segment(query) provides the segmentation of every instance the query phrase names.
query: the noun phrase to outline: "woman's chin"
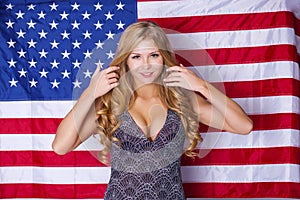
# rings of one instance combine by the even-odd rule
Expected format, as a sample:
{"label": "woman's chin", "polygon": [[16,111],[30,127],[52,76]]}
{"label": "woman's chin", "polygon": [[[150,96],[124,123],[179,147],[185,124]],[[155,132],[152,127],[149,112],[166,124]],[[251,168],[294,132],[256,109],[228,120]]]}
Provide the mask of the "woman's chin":
{"label": "woman's chin", "polygon": [[139,83],[137,84],[141,86],[149,84],[158,84],[158,81],[155,79],[140,79],[136,82]]}

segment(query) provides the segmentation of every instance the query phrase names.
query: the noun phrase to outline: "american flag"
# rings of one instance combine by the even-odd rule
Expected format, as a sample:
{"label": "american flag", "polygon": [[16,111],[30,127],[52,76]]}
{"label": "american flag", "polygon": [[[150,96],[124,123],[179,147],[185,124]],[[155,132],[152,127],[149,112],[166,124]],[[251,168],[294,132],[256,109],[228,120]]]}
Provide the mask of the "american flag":
{"label": "american flag", "polygon": [[243,136],[215,130],[202,126],[203,143],[199,145],[200,156],[194,160],[184,157],[182,163],[183,180],[186,196],[190,198],[262,198],[266,197],[281,198],[300,198],[300,144],[299,65],[300,43],[300,0],[258,0],[254,1],[238,0],[198,0],[172,1],[142,0],[138,1],[118,0],[106,1],[102,0],[88,1],[7,0],[0,3],[0,128],[0,198],[103,198],[110,174],[110,169],[98,161],[96,155],[100,147],[95,139],[91,138],[74,151],[64,156],[59,156],[52,152],[51,146],[57,126],[87,85],[96,66],[107,67],[114,55],[119,36],[126,27],[137,20],[153,20],[165,29],[180,61],[188,67],[194,66],[206,80],[219,86],[230,97],[240,104],[254,122],[254,129],[248,136]]}

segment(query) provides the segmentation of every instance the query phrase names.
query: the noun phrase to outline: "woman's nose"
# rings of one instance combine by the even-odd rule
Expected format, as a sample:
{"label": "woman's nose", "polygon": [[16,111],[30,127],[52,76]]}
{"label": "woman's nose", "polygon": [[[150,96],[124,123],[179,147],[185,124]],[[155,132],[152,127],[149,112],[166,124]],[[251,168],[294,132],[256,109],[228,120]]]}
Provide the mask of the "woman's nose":
{"label": "woman's nose", "polygon": [[146,65],[148,64],[148,58],[147,57],[143,57],[142,61],[143,59],[143,64]]}
{"label": "woman's nose", "polygon": [[144,57],[143,60],[143,66],[148,69],[149,68],[151,67],[149,61],[148,57]]}

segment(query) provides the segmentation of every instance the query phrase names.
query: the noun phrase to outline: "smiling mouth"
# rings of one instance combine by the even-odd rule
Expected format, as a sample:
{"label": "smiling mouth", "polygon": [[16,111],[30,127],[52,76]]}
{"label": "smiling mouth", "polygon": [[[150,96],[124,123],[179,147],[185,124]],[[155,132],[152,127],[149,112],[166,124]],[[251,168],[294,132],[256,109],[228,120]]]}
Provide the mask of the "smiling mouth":
{"label": "smiling mouth", "polygon": [[146,73],[145,71],[144,73],[140,73],[144,78],[148,78],[152,76],[153,74],[153,72],[148,72]]}

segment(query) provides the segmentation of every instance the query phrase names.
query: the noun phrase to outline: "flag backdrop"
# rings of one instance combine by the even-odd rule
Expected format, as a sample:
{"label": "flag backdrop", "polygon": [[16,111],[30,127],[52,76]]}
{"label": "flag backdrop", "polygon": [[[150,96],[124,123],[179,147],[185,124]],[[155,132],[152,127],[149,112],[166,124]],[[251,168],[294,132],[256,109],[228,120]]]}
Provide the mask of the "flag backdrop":
{"label": "flag backdrop", "polygon": [[[81,91],[86,87],[97,64],[107,66],[113,57],[120,33],[130,24],[138,20],[153,20],[167,30],[173,30],[168,35],[180,61],[187,66],[193,64],[205,79],[213,83],[221,83],[227,95],[240,104],[254,122],[254,129],[249,135],[244,136],[202,128],[205,141],[199,148],[208,150],[206,154],[194,160],[183,157],[182,168],[185,192],[188,198],[236,198],[249,197],[300,198],[299,67],[300,41],[300,0],[294,0],[235,0],[135,1],[131,0],[93,1],[3,0],[0,4],[0,178],[0,198],[103,198],[111,169],[97,161],[95,154],[100,147],[94,142],[86,142],[73,152],[63,156],[59,156],[52,152],[51,146],[57,126],[73,105]],[[192,63],[185,56],[196,57],[202,48],[214,62],[203,66],[196,58]]]}

